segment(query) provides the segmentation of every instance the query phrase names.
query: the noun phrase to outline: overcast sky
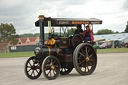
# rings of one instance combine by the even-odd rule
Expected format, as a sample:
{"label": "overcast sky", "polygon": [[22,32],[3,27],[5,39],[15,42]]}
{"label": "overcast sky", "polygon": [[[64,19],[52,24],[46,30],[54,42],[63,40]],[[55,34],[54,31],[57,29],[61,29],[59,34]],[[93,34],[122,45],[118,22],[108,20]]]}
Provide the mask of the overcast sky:
{"label": "overcast sky", "polygon": [[128,19],[128,0],[0,0],[0,23],[13,23],[14,26],[16,30],[17,34],[30,33],[39,33],[39,28],[34,26],[35,21],[38,20],[38,16],[40,15],[44,15],[47,17],[62,18],[60,17],[67,18],[97,18],[102,20],[104,24],[100,25],[94,25],[94,32],[96,32],[100,29],[110,29],[114,31],[116,31],[123,32],[126,27],[126,26]]}

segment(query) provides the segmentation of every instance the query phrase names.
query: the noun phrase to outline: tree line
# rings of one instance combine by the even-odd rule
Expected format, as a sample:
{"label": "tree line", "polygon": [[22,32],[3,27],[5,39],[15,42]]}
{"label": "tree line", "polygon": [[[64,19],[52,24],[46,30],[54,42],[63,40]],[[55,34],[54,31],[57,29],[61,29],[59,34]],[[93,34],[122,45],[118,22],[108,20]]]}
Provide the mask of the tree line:
{"label": "tree line", "polygon": [[9,23],[11,24],[4,23],[6,24],[1,23],[0,26],[0,43],[2,39],[4,41],[2,42],[7,42],[12,41],[13,44],[16,44],[17,40],[16,37],[18,37],[16,34],[16,30],[13,25],[14,24]]}

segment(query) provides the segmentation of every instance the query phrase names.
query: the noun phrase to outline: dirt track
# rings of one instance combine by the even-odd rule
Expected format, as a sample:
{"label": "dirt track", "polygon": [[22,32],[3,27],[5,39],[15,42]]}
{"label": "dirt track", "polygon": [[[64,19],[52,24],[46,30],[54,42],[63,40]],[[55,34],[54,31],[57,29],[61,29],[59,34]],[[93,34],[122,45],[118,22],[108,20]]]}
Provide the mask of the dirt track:
{"label": "dirt track", "polygon": [[62,76],[60,75],[57,79],[53,80],[49,80],[45,79],[43,75],[41,75],[41,77],[35,80],[31,80],[26,77],[24,73],[24,64],[28,58],[0,58],[0,85],[127,85],[128,83],[128,53],[113,53],[109,54],[98,54],[98,62],[97,67],[93,74],[86,76],[82,76],[77,73],[75,69],[68,75]]}

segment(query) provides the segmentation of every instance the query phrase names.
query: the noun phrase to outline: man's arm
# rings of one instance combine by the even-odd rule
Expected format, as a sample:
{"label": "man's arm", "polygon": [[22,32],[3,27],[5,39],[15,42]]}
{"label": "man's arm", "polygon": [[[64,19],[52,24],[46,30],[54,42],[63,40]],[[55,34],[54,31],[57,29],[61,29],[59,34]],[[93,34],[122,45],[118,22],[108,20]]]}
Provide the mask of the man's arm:
{"label": "man's arm", "polygon": [[93,32],[91,28],[90,29],[90,30],[88,31]]}
{"label": "man's arm", "polygon": [[81,33],[80,34],[84,36],[85,36],[86,30]]}

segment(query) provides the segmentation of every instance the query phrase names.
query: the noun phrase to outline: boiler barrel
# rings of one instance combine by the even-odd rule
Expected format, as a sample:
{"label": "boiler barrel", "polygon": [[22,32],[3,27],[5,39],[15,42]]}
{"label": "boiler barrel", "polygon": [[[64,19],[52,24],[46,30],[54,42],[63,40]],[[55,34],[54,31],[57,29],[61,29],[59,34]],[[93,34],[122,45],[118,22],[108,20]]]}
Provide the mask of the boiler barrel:
{"label": "boiler barrel", "polygon": [[43,54],[52,55],[56,55],[61,53],[63,51],[61,49],[57,48],[42,48],[42,52]]}

